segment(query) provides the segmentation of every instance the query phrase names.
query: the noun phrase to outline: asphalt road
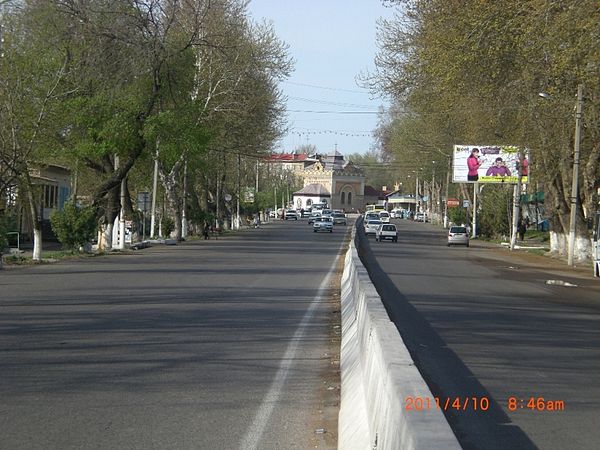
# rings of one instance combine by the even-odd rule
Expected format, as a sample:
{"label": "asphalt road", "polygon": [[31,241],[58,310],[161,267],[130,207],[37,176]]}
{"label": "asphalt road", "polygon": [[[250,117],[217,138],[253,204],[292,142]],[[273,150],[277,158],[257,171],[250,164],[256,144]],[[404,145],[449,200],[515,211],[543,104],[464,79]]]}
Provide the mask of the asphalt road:
{"label": "asphalt road", "polygon": [[[471,247],[446,247],[445,232],[431,224],[397,221],[399,228],[399,243],[377,242],[371,237],[368,246],[361,244],[361,252],[377,288],[422,373],[464,448],[473,449],[597,449],[600,438],[598,415],[600,401],[600,280],[593,278],[591,268],[581,271],[568,271],[564,264],[541,257],[523,255],[473,241]],[[580,287],[574,288],[545,284],[548,279],[568,280]],[[436,408],[435,398],[429,404]],[[418,414],[413,408],[409,413]]]}
{"label": "asphalt road", "polygon": [[338,359],[339,288],[337,256],[344,242],[345,227],[336,227],[335,233],[315,234],[305,221],[277,222],[216,240],[189,242],[174,246],[158,246],[132,253],[0,271],[0,449],[278,449],[335,448],[339,387]]}

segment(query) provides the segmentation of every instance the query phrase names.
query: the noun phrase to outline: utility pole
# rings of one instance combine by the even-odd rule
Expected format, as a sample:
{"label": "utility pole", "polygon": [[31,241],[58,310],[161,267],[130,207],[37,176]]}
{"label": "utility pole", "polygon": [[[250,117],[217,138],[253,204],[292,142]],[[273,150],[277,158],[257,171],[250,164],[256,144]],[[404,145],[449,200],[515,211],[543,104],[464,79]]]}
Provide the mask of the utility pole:
{"label": "utility pole", "polygon": [[183,188],[182,201],[182,217],[181,230],[182,238],[186,238],[188,230],[186,213],[187,183],[187,159],[184,164]]}
{"label": "utility pole", "polygon": [[152,191],[151,212],[150,236],[151,238],[155,237],[156,217],[156,202],[158,183],[158,149],[154,161],[153,187]]}
{"label": "utility pole", "polygon": [[569,238],[568,243],[568,265],[573,267],[574,263],[576,218],[578,193],[579,167],[580,146],[581,136],[581,122],[583,110],[583,85],[579,83],[577,94],[575,136],[574,148],[573,169],[571,194],[570,205]]}
{"label": "utility pole", "polygon": [[240,210],[241,185],[241,155],[238,151],[237,160],[237,191],[238,191],[236,207],[236,219],[235,230],[239,230],[241,225]]}
{"label": "utility pole", "polygon": [[521,151],[519,149],[518,158],[518,165],[517,169],[518,173],[517,184],[514,185],[513,198],[513,212],[511,232],[510,250],[514,250],[516,243],[517,238],[520,214],[520,198],[522,182],[522,178],[523,156]]}

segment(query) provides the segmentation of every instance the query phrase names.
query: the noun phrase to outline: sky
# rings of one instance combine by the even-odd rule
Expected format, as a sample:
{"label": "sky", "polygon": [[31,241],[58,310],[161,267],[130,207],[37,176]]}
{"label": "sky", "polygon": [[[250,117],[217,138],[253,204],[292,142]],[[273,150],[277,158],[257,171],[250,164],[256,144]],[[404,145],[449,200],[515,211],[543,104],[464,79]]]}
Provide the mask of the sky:
{"label": "sky", "polygon": [[291,152],[300,145],[311,144],[316,146],[318,152],[327,153],[336,150],[343,154],[366,153],[376,144],[371,132],[377,127],[379,107],[387,105],[386,99],[372,97],[368,90],[356,84],[359,73],[372,72],[375,68],[374,59],[377,51],[376,36],[378,18],[382,16],[389,18],[393,16],[393,10],[382,5],[380,0],[250,0],[249,13],[255,21],[265,20],[272,23],[277,36],[289,46],[288,53],[295,60],[294,71],[290,78],[281,85],[282,91],[287,98],[288,124],[290,131],[275,148],[279,152]]}

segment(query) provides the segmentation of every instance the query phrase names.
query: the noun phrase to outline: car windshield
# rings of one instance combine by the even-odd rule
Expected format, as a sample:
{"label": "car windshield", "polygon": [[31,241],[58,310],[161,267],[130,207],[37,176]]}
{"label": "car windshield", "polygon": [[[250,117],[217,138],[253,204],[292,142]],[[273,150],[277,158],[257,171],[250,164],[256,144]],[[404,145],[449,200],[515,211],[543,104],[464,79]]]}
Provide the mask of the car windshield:
{"label": "car windshield", "polygon": [[396,231],[396,229],[394,225],[384,225],[383,227],[383,231]]}
{"label": "car windshield", "polygon": [[381,212],[380,215],[380,217],[389,217],[389,214],[386,212]]}
{"label": "car windshield", "polygon": [[369,220],[367,224],[368,225],[380,225],[382,222],[379,220]]}
{"label": "car windshield", "polygon": [[453,226],[455,227],[451,227],[450,232],[451,233],[461,233],[466,234],[467,232],[466,227],[459,227]]}

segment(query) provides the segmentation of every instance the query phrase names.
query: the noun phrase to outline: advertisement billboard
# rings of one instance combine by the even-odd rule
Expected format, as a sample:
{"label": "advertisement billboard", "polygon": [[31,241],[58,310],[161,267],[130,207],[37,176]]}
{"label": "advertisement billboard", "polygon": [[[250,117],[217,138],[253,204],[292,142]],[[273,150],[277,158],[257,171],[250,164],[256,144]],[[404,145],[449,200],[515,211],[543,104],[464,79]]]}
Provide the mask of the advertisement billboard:
{"label": "advertisement billboard", "polygon": [[[453,155],[453,182],[462,183],[518,183],[518,166],[520,149],[515,146],[491,146],[469,145],[455,145]],[[523,154],[523,160],[522,183],[528,183],[529,170],[528,150],[520,150]]]}

